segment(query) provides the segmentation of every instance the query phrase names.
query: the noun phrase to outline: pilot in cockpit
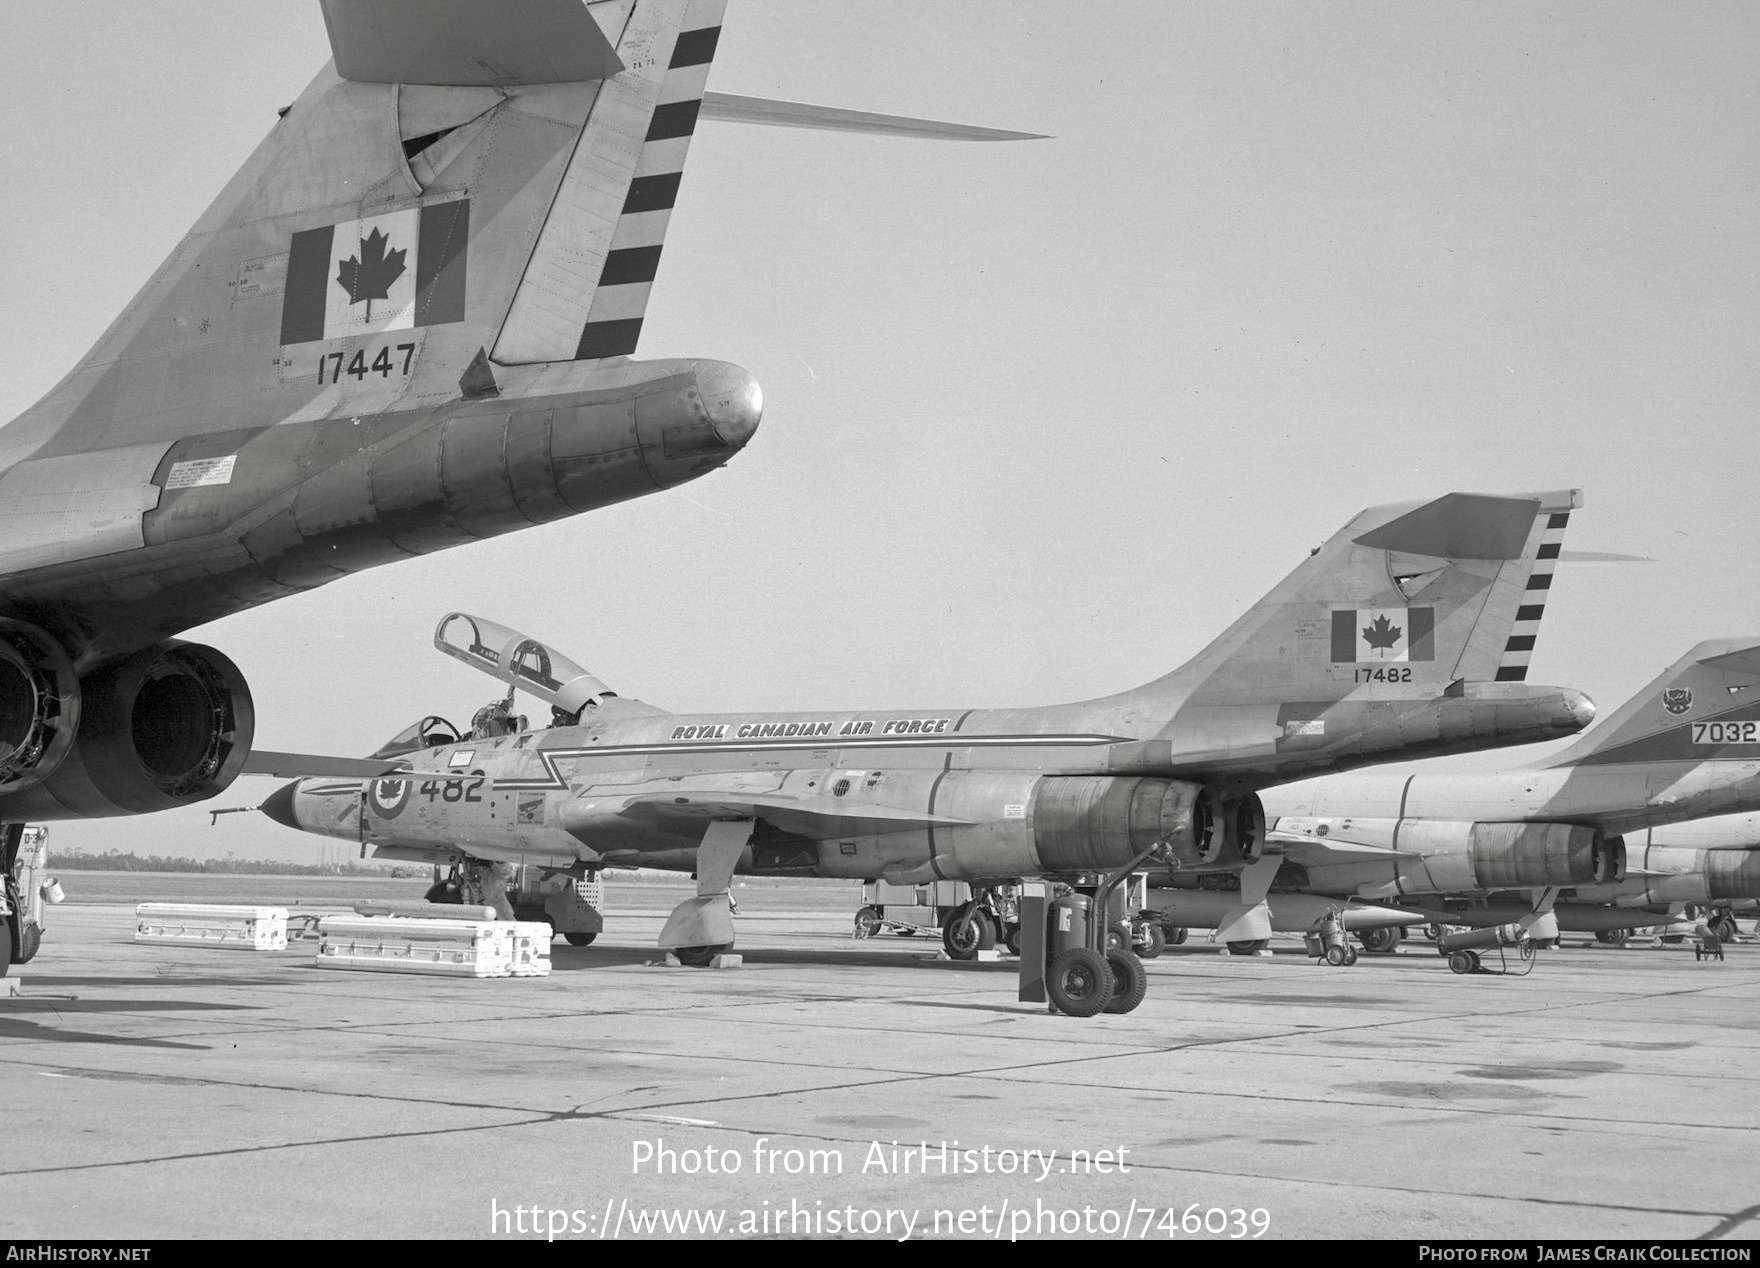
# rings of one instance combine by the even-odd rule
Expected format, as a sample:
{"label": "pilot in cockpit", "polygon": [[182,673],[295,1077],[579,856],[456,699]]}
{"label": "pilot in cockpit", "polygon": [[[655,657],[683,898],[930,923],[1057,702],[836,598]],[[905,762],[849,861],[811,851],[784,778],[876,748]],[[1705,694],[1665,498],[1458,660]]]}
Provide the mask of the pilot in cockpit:
{"label": "pilot in cockpit", "polygon": [[525,730],[525,719],[512,714],[512,702],[510,698],[494,701],[478,710],[473,717],[471,738],[478,739],[493,738]]}

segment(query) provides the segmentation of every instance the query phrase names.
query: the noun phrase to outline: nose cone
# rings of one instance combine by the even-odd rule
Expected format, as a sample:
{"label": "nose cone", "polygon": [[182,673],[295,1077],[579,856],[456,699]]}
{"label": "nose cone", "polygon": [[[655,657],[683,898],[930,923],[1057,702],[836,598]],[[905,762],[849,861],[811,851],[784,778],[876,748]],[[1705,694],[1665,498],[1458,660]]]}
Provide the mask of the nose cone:
{"label": "nose cone", "polygon": [[761,419],[763,402],[761,387],[753,376],[740,367],[723,362],[705,361],[698,364],[695,377],[705,414],[714,431],[726,445],[735,450],[742,448],[755,432]]}
{"label": "nose cone", "polygon": [[1590,698],[1577,691],[1566,689],[1561,692],[1566,712],[1572,723],[1568,728],[1570,733],[1576,733],[1588,727],[1593,721],[1597,712],[1596,707]]}
{"label": "nose cone", "polygon": [[300,826],[294,812],[294,798],[299,784],[297,780],[285,785],[277,790],[262,802],[258,808],[261,812],[274,821],[287,827],[299,830]]}

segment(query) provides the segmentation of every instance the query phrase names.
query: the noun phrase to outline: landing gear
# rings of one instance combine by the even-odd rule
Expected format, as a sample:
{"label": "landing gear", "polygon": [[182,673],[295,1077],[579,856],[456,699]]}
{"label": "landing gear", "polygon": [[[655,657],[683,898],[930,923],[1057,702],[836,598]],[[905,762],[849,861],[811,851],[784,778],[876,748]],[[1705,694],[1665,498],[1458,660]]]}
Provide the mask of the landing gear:
{"label": "landing gear", "polygon": [[854,916],[854,936],[859,939],[874,937],[882,928],[882,919],[880,911],[872,906],[863,906]]}
{"label": "landing gear", "polygon": [[4,976],[8,970],[13,960],[11,920],[6,917],[0,915],[0,976]]}
{"label": "landing gear", "polygon": [[1146,994],[1148,981],[1145,967],[1137,956],[1128,950],[1109,950],[1106,954],[1106,961],[1113,975],[1112,998],[1104,1005],[1103,1012],[1119,1014],[1131,1012],[1141,1003]]}
{"label": "landing gear", "polygon": [[1362,930],[1357,936],[1365,951],[1374,954],[1391,954],[1403,939],[1403,930],[1395,925],[1390,927]]}
{"label": "landing gear", "polygon": [[1059,1011],[1073,1017],[1090,1017],[1101,1013],[1111,1001],[1116,981],[1111,965],[1098,952],[1088,948],[1071,948],[1059,954],[1053,961],[1046,979],[1046,989],[1052,1003]]}
{"label": "landing gear", "polygon": [[1161,926],[1167,946],[1176,946],[1185,944],[1189,935],[1189,931],[1186,927],[1176,926]]}
{"label": "landing gear", "polygon": [[1021,925],[1017,922],[1011,922],[1006,925],[1004,936],[1004,945],[1010,954],[1018,957],[1021,952]]}
{"label": "landing gear", "polygon": [[1258,952],[1267,948],[1269,944],[1269,939],[1258,939],[1254,940],[1231,941],[1227,943],[1229,954],[1240,956],[1254,955]]}
{"label": "landing gear", "polygon": [[988,913],[974,903],[967,903],[950,915],[943,929],[944,948],[951,959],[963,961],[975,960],[980,951],[993,949],[996,941],[996,929]]}
{"label": "landing gear", "polygon": [[730,950],[731,944],[675,948],[672,953],[685,967],[708,968],[716,956]]}
{"label": "landing gear", "polygon": [[1738,929],[1736,921],[1732,913],[1725,911],[1718,913],[1707,922],[1709,930],[1716,935],[1721,942],[1727,943],[1733,941],[1737,937]]}
{"label": "landing gear", "polygon": [[34,924],[27,924],[23,928],[20,938],[20,948],[13,961],[20,964],[27,963],[35,956],[41,945],[41,930]]}
{"label": "landing gear", "polygon": [[1597,930],[1595,936],[1596,940],[1604,945],[1616,947],[1624,947],[1630,935],[1630,931],[1623,928]]}

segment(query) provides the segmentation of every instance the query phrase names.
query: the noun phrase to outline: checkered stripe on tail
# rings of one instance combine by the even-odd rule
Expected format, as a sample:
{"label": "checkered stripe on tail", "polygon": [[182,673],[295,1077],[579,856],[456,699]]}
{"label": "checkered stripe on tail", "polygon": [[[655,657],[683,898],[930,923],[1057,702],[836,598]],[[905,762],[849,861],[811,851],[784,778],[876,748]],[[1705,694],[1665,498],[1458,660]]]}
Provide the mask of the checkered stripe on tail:
{"label": "checkered stripe on tail", "polygon": [[1570,517],[1568,512],[1553,513],[1548,517],[1520,606],[1496,674],[1496,681],[1524,681],[1527,673],[1564,536]]}
{"label": "checkered stripe on tail", "polygon": [[703,96],[709,68],[717,45],[725,0],[689,0],[621,213],[619,217],[574,359],[594,359],[634,353]]}

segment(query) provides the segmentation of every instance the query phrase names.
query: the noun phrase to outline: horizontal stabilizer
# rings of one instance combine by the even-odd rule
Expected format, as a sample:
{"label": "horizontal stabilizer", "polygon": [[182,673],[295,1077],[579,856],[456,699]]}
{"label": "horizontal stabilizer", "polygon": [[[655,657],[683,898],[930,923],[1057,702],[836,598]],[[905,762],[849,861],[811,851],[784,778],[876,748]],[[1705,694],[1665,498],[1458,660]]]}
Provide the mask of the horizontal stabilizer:
{"label": "horizontal stabilizer", "polygon": [[1567,550],[1561,550],[1557,557],[1561,562],[1600,563],[1657,562],[1651,557],[1610,552]]}
{"label": "horizontal stabilizer", "polygon": [[699,118],[736,122],[875,135],[963,141],[1008,141],[1050,138],[1040,134],[983,127],[725,93],[704,92]]}
{"label": "horizontal stabilizer", "polygon": [[1567,510],[1581,505],[1580,491],[1573,491],[1524,497],[1512,497],[1457,493],[1446,494],[1356,538],[1357,545],[1409,554],[1469,559],[1509,560],[1521,557],[1536,515],[1543,507]]}
{"label": "horizontal stabilizer", "polygon": [[355,758],[253,750],[247,758],[240,774],[286,778],[329,777],[355,779],[372,779],[404,768],[400,762],[383,759]]}
{"label": "horizontal stabilizer", "polygon": [[320,0],[338,75],[356,82],[473,86],[560,83],[606,79],[625,68],[604,32],[580,0]]}

